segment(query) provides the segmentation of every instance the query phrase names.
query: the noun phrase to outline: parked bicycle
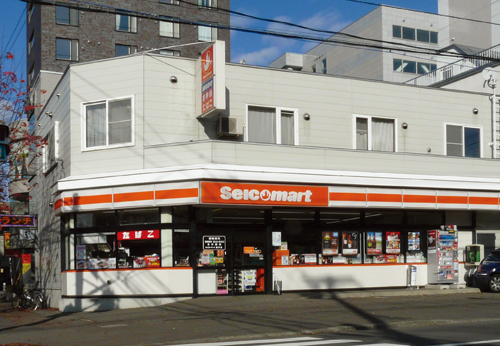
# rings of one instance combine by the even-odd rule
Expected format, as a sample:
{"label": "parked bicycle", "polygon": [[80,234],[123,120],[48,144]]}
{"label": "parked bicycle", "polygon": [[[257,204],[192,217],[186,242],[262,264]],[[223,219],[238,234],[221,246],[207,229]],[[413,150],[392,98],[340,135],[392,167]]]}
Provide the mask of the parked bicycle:
{"label": "parked bicycle", "polygon": [[21,290],[14,291],[14,296],[12,302],[12,307],[14,308],[31,309],[35,310],[43,308],[45,302],[45,298],[41,290],[36,288],[36,283],[34,284],[24,285]]}

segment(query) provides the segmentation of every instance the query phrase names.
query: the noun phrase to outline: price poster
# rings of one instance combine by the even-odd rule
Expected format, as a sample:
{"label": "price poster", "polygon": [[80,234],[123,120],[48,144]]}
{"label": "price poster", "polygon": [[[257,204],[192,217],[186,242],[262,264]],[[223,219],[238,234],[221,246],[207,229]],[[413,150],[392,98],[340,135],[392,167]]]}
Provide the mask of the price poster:
{"label": "price poster", "polygon": [[356,232],[343,232],[342,235],[342,239],[343,243],[342,252],[343,255],[357,255],[358,253],[358,233]]}
{"label": "price poster", "polygon": [[420,249],[420,232],[408,232],[408,250],[411,251],[419,251]]}
{"label": "price poster", "polygon": [[400,254],[400,232],[387,232],[386,235],[386,253],[389,254]]}
{"label": "price poster", "polygon": [[435,250],[436,248],[436,231],[434,230],[432,231],[428,231],[428,250]]}
{"label": "price poster", "polygon": [[325,255],[338,255],[338,249],[339,239],[338,232],[323,232],[322,235],[322,254]]}
{"label": "price poster", "polygon": [[382,233],[380,232],[368,232],[367,235],[367,242],[366,240],[367,248],[367,254],[370,255],[378,255],[382,254]]}

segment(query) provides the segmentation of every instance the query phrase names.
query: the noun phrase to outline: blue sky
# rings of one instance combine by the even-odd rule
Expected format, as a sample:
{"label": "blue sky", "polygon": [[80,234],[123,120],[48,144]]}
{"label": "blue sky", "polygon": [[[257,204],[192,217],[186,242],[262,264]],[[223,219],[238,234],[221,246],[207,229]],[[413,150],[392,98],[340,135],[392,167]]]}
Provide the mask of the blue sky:
{"label": "blue sky", "polygon": [[[314,28],[338,31],[374,9],[376,6],[342,0],[231,0],[231,10],[250,14],[254,16],[291,22]],[[237,62],[244,59],[247,64],[261,65],[266,66],[273,60],[286,52],[304,53],[315,45],[308,42],[240,32],[233,32],[231,41],[232,61]],[[18,75],[25,77],[25,56],[26,38],[24,22],[25,18],[25,3],[18,0],[0,0],[0,47],[2,52],[8,50],[13,53],[20,64],[17,68]],[[231,25],[239,27],[273,30],[283,32],[298,33],[297,29],[275,24],[245,18],[238,16],[232,16]],[[429,12],[437,13],[437,0],[385,0],[372,2]],[[20,33],[17,24],[21,17],[22,28]]]}

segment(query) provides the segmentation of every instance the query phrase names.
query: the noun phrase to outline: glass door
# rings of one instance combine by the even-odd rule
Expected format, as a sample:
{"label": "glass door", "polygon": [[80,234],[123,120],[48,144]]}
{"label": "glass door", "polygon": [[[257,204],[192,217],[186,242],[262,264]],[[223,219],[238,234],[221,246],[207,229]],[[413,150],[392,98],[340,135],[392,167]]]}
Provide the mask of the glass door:
{"label": "glass door", "polygon": [[260,293],[265,293],[265,267],[267,250],[266,247],[265,232],[256,230],[233,230],[233,275],[234,280],[233,289],[233,294]]}

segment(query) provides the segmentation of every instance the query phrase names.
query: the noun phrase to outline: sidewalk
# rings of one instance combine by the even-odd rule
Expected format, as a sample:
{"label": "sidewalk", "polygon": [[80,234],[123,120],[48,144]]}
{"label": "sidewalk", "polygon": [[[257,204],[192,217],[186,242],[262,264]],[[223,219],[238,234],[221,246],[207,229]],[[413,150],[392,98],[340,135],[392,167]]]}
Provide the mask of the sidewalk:
{"label": "sidewalk", "polygon": [[90,345],[108,345],[110,338],[120,345],[140,345],[181,343],[190,340],[228,340],[240,338],[332,332],[371,328],[391,328],[424,323],[448,323],[473,319],[498,318],[498,309],[500,305],[500,295],[483,293],[473,288],[439,290],[425,289],[413,290],[401,289],[288,293],[281,295],[218,296],[197,298],[157,307],[91,312],[64,313],[51,309],[28,311],[13,310],[8,303],[0,303],[0,339],[2,343],[15,342],[28,342],[53,346]]}

